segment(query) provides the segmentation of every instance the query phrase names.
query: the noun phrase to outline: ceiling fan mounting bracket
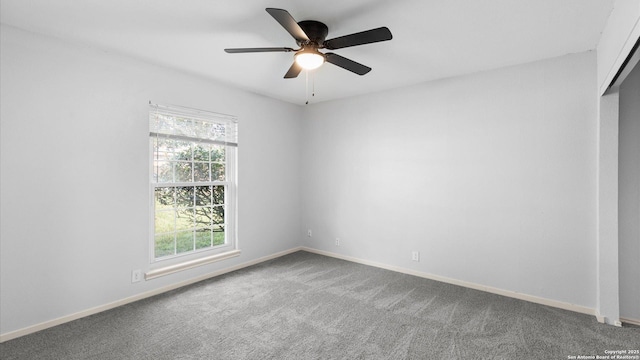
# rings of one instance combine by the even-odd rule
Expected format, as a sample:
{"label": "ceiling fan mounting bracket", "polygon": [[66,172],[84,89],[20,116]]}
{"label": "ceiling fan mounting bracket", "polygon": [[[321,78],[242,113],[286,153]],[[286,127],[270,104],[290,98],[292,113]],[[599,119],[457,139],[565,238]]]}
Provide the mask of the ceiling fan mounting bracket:
{"label": "ceiling fan mounting bracket", "polygon": [[[328,27],[323,23],[318,21],[312,20],[306,20],[298,22],[298,24],[306,34],[310,41],[309,44],[314,44],[318,47],[321,47],[325,40],[328,33]],[[305,45],[305,43],[301,42],[296,42],[301,46]]]}

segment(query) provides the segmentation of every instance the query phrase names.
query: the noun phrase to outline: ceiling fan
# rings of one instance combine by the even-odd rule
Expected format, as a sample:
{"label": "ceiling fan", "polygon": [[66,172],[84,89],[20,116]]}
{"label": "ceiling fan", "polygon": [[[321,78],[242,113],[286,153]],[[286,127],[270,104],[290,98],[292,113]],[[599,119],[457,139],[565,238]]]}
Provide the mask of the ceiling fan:
{"label": "ceiling fan", "polygon": [[285,9],[267,8],[265,9],[295,39],[300,49],[284,47],[244,48],[226,48],[225,53],[279,52],[294,52],[294,62],[283,78],[296,78],[303,69],[311,70],[319,67],[325,62],[330,63],[359,75],[366,75],[372,68],[331,52],[322,54],[319,49],[334,50],[354,46],[390,40],[393,36],[387,27],[382,27],[326,40],[325,39],[328,33],[328,27],[322,22],[311,20],[297,22]]}

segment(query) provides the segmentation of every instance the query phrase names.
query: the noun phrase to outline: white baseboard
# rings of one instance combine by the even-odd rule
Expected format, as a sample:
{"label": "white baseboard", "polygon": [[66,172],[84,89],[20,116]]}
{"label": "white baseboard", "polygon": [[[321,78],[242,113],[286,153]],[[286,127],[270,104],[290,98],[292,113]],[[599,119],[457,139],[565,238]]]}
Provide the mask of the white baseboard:
{"label": "white baseboard", "polygon": [[266,256],[227,268],[174,284],[166,286],[102,305],[64,316],[3,334],[0,334],[0,343],[7,341],[75,320],[118,307],[127,304],[166,292],[204,280],[234,271],[295,252],[302,250],[302,247],[298,247]]}
{"label": "white baseboard", "polygon": [[601,314],[596,310],[595,312],[595,316],[598,322],[604,324],[610,325],[618,327],[622,327],[622,319],[613,320],[604,316]]}
{"label": "white baseboard", "polygon": [[633,325],[640,326],[640,319],[621,318],[620,318],[621,322],[624,324],[629,324]]}
{"label": "white baseboard", "polygon": [[302,247],[302,250],[318,254],[349,261],[415,276],[460,286],[491,293],[553,307],[590,315],[595,315],[595,309],[579,305],[544,298],[502,289],[454,279],[418,271],[384,264],[371,261],[306,247]]}

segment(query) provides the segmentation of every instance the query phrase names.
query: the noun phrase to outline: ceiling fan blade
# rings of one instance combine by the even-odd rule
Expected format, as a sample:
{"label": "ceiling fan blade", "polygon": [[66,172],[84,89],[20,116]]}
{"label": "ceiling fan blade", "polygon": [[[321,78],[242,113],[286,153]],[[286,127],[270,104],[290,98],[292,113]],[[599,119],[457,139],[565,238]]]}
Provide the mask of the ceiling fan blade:
{"label": "ceiling fan blade", "polygon": [[292,78],[296,78],[302,70],[302,68],[298,63],[294,61],[292,65],[284,77],[285,79]]}
{"label": "ceiling fan blade", "polygon": [[289,52],[294,51],[294,49],[285,47],[265,47],[263,48],[232,48],[224,49],[225,52],[230,53],[246,53],[267,52]]}
{"label": "ceiling fan blade", "polygon": [[331,50],[339,49],[354,46],[390,40],[392,39],[392,35],[390,31],[386,26],[378,28],[330,39],[324,42],[324,47]]}
{"label": "ceiling fan blade", "polygon": [[326,62],[328,62],[360,75],[364,75],[373,69],[349,59],[333,53],[326,53],[325,56]]}
{"label": "ceiling fan blade", "polygon": [[266,11],[287,30],[296,41],[300,43],[304,43],[310,41],[307,35],[290,14],[286,10],[274,8],[266,8]]}

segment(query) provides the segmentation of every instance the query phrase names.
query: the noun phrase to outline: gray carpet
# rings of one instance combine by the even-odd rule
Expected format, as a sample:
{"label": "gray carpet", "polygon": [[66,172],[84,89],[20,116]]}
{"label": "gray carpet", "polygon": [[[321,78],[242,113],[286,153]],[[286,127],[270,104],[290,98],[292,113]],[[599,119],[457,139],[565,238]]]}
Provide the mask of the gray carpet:
{"label": "gray carpet", "polygon": [[10,359],[566,359],[571,355],[603,355],[605,350],[636,349],[640,348],[640,327],[619,328],[598,324],[593,317],[326,257],[305,252],[298,252],[283,257],[144,300],[0,344],[1,359]]}

